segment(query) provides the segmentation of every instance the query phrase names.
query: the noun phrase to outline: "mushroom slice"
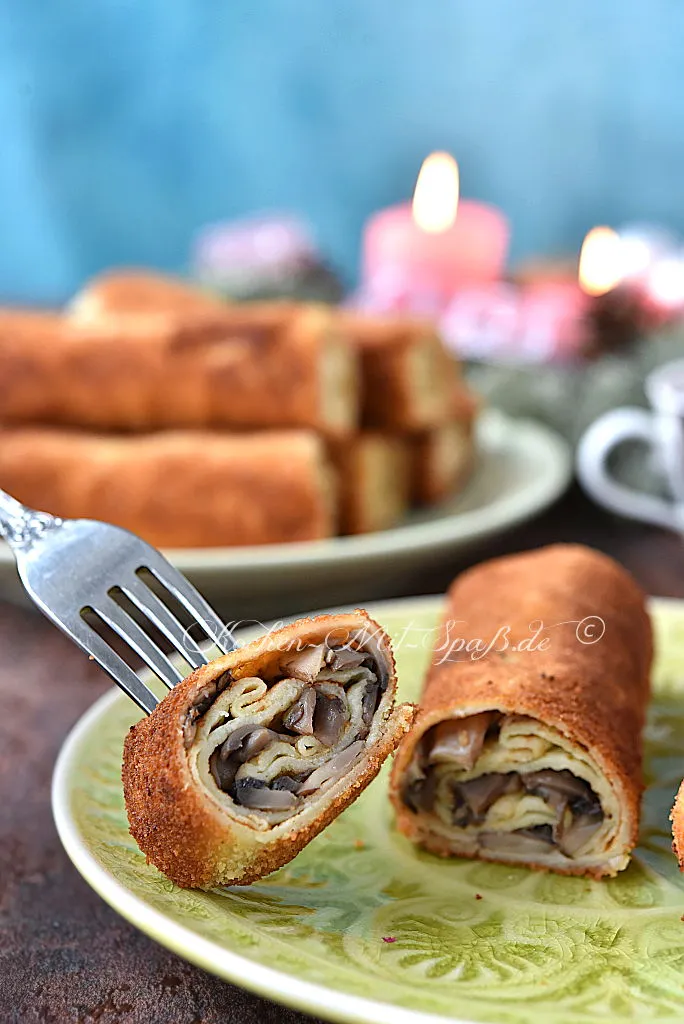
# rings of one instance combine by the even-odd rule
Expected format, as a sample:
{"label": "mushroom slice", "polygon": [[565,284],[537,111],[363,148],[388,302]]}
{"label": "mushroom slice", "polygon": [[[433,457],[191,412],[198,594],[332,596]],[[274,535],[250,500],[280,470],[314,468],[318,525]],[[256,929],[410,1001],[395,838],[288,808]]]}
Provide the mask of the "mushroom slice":
{"label": "mushroom slice", "polygon": [[326,783],[338,778],[358,758],[365,748],[364,741],[356,741],[339,753],[313,772],[305,782],[299,788],[298,795],[303,796],[314,792]]}
{"label": "mushroom slice", "polygon": [[600,827],[603,821],[603,814],[599,807],[595,812],[580,815],[572,818],[570,824],[562,829],[559,836],[558,844],[562,852],[568,856],[572,857],[586,844]]}
{"label": "mushroom slice", "polygon": [[300,697],[291,707],[283,718],[283,726],[287,729],[302,735],[311,735],[314,731],[313,718],[317,696],[315,689],[309,686],[304,689]]}
{"label": "mushroom slice", "polygon": [[435,801],[437,777],[434,772],[429,772],[427,776],[417,777],[412,780],[406,787],[403,796],[404,801],[416,812],[420,811],[429,812],[433,810]]}
{"label": "mushroom slice", "polygon": [[269,729],[254,723],[247,723],[238,726],[212,754],[209,760],[209,766],[211,774],[218,788],[223,792],[228,792],[233,784],[237,771],[241,765],[264,749],[277,737],[276,733]]}
{"label": "mushroom slice", "polygon": [[271,789],[276,790],[285,790],[296,794],[303,780],[302,778],[296,778],[292,776],[284,775],[275,779],[271,784]]}
{"label": "mushroom slice", "polygon": [[339,648],[330,650],[326,659],[326,663],[333,672],[342,671],[347,669],[360,667],[369,656],[366,652],[356,650],[352,648]]}
{"label": "mushroom slice", "polygon": [[508,832],[482,832],[478,837],[480,847],[504,856],[513,855],[533,856],[538,855],[547,855],[550,847],[554,845],[550,826],[541,825],[533,829],[526,829]]}
{"label": "mushroom slice", "polygon": [[378,682],[367,682],[365,690],[362,698],[361,709],[361,718],[364,726],[370,727],[377,706],[380,689]]}
{"label": "mushroom slice", "polygon": [[225,762],[231,755],[235,755],[238,764],[243,763],[247,760],[261,751],[271,742],[277,738],[277,734],[273,731],[260,725],[252,723],[246,723],[232,731],[219,749],[219,758]]}
{"label": "mushroom slice", "polygon": [[390,681],[390,665],[391,661],[388,657],[389,646],[387,636],[380,630],[375,630],[369,633],[362,631],[352,634],[351,639],[358,643],[360,650],[371,656],[381,691],[385,691]]}
{"label": "mushroom slice", "polygon": [[524,836],[535,840],[544,842],[547,845],[554,846],[553,829],[550,824],[546,823],[527,828],[515,830],[515,834],[519,836]]}
{"label": "mushroom slice", "polygon": [[311,684],[325,664],[326,646],[322,644],[320,645],[307,647],[283,663],[283,667],[287,675]]}
{"label": "mushroom slice", "polygon": [[236,759],[232,758],[226,759],[221,759],[219,747],[212,754],[209,760],[209,766],[211,774],[218,788],[223,792],[228,792],[233,784],[237,771],[240,766],[240,762]]}
{"label": "mushroom slice", "polygon": [[516,773],[489,773],[456,785],[456,789],[476,818],[481,818],[497,799],[504,794],[513,793],[522,788],[519,777]]}
{"label": "mushroom slice", "polygon": [[251,777],[247,777],[236,781],[235,786],[235,798],[238,803],[249,808],[261,810],[286,810],[294,807],[298,801],[294,793],[284,789],[271,790],[263,780]]}
{"label": "mushroom slice", "polygon": [[315,709],[313,716],[313,734],[324,746],[333,747],[339,740],[348,719],[346,701],[343,696],[329,695],[323,692],[319,692],[316,697]]}
{"label": "mushroom slice", "polygon": [[570,802],[580,799],[595,801],[593,791],[587,782],[579,778],[567,769],[557,770],[545,769],[539,771],[526,773],[521,776],[523,784],[528,791],[537,793],[546,799],[544,793],[552,791]]}
{"label": "mushroom slice", "polygon": [[440,723],[432,730],[433,742],[428,756],[429,764],[450,763],[468,770],[474,766],[482,750],[487,730],[497,717],[495,712],[484,712],[463,718],[450,719]]}
{"label": "mushroom slice", "polygon": [[[454,791],[454,805],[452,811],[452,824],[460,828],[464,828],[473,823],[473,815],[470,808],[456,787]],[[434,778],[434,772],[430,775]]]}

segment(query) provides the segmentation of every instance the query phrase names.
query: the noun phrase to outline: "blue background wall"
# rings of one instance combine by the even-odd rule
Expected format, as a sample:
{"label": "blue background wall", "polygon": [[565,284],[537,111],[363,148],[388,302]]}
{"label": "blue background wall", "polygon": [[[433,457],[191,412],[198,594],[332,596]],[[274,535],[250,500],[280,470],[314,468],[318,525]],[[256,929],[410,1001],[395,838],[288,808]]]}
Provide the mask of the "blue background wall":
{"label": "blue background wall", "polygon": [[661,219],[684,231],[684,4],[679,0],[476,0],[57,0],[0,0],[0,299],[55,301],[68,295],[85,276],[107,264],[127,261],[182,269],[193,230],[202,222],[271,207],[299,209],[312,219],[324,247],[353,280],[361,226],[369,211],[409,194],[422,157],[433,148],[448,148],[460,159],[463,192],[504,205],[513,219],[515,255],[574,247],[592,223],[642,217]]}

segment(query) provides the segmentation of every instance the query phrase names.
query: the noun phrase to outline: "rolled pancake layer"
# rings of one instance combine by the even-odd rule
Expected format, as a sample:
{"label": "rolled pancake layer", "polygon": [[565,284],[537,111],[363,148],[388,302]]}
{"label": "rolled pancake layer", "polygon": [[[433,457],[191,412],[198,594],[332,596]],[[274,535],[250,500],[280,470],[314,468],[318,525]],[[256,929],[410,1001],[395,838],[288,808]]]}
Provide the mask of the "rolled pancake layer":
{"label": "rolled pancake layer", "polygon": [[649,693],[652,635],[643,595],[632,578],[611,559],[587,548],[561,545],[487,562],[464,573],[452,585],[415,725],[398,752],[391,781],[399,829],[420,845],[443,856],[457,855],[531,866],[567,874],[612,875],[625,867],[637,839],[642,778],[642,730]]}
{"label": "rolled pancake layer", "polygon": [[284,865],[364,790],[410,725],[415,709],[409,704],[393,709],[396,681],[394,660],[386,634],[363,611],[299,620],[205,666],[177,685],[149,716],[131,728],[124,745],[123,785],[131,832],[147,859],[182,887],[206,887],[222,884],[247,884]]}
{"label": "rolled pancake layer", "polygon": [[419,505],[439,502],[455,495],[467,482],[474,464],[474,446],[472,432],[460,423],[452,422],[420,434],[412,439],[412,466],[411,489],[413,501]]}
{"label": "rolled pancake layer", "polygon": [[412,460],[411,493],[414,502],[419,505],[436,503],[453,496],[464,486],[470,475],[474,461],[474,446],[472,432],[460,423],[452,422],[415,436],[411,442]]}
{"label": "rolled pancake layer", "polygon": [[334,534],[336,526],[336,506],[334,473],[321,438],[307,431],[267,431],[255,434],[225,434],[202,431],[172,431],[141,435],[98,435],[48,428],[0,428],[0,486],[28,505],[67,518],[102,519],[130,530],[160,548],[252,545],[321,539]]}
{"label": "rolled pancake layer", "polygon": [[362,432],[331,445],[331,455],[338,472],[341,533],[356,534],[387,529],[397,524],[408,511],[411,462],[409,444],[404,438],[372,432]]}
{"label": "rolled pancake layer", "polygon": [[309,427],[329,436],[344,436],[354,429],[358,420],[359,370],[357,354],[339,336],[331,313],[322,307],[275,303],[250,307],[226,307],[220,311],[179,312],[173,316],[105,319],[83,323],[65,318],[57,331],[53,322],[42,331],[37,324],[17,337],[17,328],[0,318],[0,423],[40,422],[103,429],[140,430],[168,427],[220,427],[243,428]]}
{"label": "rolled pancake layer", "polygon": [[450,420],[427,431],[419,432],[410,438],[412,458],[411,491],[413,501],[418,504],[432,504],[454,495],[468,480],[475,461],[474,425],[478,410],[478,400],[462,381],[452,387]]}
{"label": "rolled pancake layer", "polygon": [[362,423],[369,429],[408,431],[425,429],[442,423],[449,419],[452,405],[452,388],[460,373],[456,363],[447,353],[433,325],[429,323],[401,318],[374,318],[364,314],[344,313],[339,316],[338,323],[360,355],[362,371]]}

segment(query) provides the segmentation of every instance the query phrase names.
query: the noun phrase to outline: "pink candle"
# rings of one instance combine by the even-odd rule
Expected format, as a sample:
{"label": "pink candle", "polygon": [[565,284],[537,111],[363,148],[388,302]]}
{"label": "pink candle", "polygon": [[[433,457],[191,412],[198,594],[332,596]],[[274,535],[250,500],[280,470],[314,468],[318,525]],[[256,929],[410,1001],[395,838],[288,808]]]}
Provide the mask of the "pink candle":
{"label": "pink candle", "polygon": [[504,270],[509,240],[509,226],[505,216],[497,207],[471,200],[459,200],[458,166],[448,154],[433,154],[424,162],[416,187],[413,204],[405,203],[380,211],[369,219],[364,232],[363,249],[363,285],[372,286],[376,282],[407,282],[415,294],[428,293],[448,294],[462,287],[500,279]]}

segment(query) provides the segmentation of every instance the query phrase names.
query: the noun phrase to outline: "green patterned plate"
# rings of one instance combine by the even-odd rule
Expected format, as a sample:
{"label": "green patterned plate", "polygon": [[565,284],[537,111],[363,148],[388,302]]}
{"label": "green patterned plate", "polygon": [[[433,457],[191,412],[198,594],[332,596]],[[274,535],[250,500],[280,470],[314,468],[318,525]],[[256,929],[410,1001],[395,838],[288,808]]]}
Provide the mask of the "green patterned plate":
{"label": "green patterned plate", "polygon": [[[203,893],[182,891],[146,863],[128,833],[119,776],[122,741],[136,710],[117,690],[102,697],[73,730],[60,755],[54,778],[53,808],[61,840],[80,873],[108,903],[147,934],[199,966],[263,995],[329,1019],[398,1024],[445,1021],[573,1024],[622,1020],[682,1021],[684,1015],[684,884],[671,851],[668,813],[684,764],[684,604],[656,600],[653,605],[659,645],[654,698],[647,733],[647,790],[641,840],[630,867],[616,879],[600,883],[469,861],[444,861],[418,851],[394,832],[387,797],[387,773],[288,866],[254,886]],[[417,694],[439,608],[439,599],[416,599],[371,606],[369,611],[386,626],[397,643],[402,698],[413,699]]]}

